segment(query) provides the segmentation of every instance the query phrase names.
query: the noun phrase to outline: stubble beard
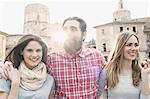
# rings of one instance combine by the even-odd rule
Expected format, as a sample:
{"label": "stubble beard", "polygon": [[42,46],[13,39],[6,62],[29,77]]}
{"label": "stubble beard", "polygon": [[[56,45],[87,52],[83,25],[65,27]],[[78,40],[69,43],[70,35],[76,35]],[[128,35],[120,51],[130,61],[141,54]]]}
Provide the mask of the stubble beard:
{"label": "stubble beard", "polygon": [[82,45],[83,41],[81,40],[66,40],[64,43],[64,48],[67,53],[72,54],[76,54],[82,47]]}

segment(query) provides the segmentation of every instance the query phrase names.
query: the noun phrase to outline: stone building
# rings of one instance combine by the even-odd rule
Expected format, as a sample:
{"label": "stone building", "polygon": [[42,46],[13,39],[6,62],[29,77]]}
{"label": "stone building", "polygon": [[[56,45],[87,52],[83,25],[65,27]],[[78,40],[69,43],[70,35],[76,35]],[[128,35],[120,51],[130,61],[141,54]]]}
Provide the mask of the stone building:
{"label": "stone building", "polygon": [[49,49],[50,50],[60,48],[57,46],[56,48],[57,43],[55,41],[55,47],[54,44],[53,39],[55,35],[54,34],[58,32],[56,31],[59,31],[61,27],[61,24],[57,23],[53,24],[50,24],[49,19],[49,11],[48,7],[42,4],[30,4],[25,7],[24,18],[24,29],[23,34],[32,34],[40,36],[44,40],[47,45]]}
{"label": "stone building", "polygon": [[44,31],[48,29],[49,21],[49,11],[47,6],[40,4],[30,4],[25,7],[24,16],[24,29],[23,33],[27,34],[31,33],[30,34],[47,35],[48,34],[44,33],[46,32]]}
{"label": "stone building", "polygon": [[0,32],[0,61],[5,58],[6,48],[6,38],[8,34],[1,31]]}
{"label": "stone building", "polygon": [[118,4],[118,10],[113,13],[113,22],[108,23],[100,25],[94,27],[96,30],[96,48],[97,48],[102,51],[104,55],[106,60],[110,54],[110,53],[114,46],[114,44],[116,40],[117,35],[124,32],[128,31],[136,33],[139,37],[140,41],[140,51],[141,59],[150,58],[150,17],[141,18],[135,19],[131,19],[130,14],[131,14],[129,10],[125,9],[124,9],[122,0],[120,0]]}
{"label": "stone building", "polygon": [[61,24],[59,23],[50,24],[49,19],[49,11],[48,7],[42,4],[30,4],[25,7],[24,20],[24,29],[22,34],[17,34],[5,33],[0,31],[0,51],[0,60],[4,60],[9,51],[15,46],[20,38],[24,35],[29,34],[33,34],[41,37],[48,47],[49,52],[50,51],[53,50],[57,50],[61,49],[62,46],[57,42],[53,40],[54,37],[58,32],[61,28]]}

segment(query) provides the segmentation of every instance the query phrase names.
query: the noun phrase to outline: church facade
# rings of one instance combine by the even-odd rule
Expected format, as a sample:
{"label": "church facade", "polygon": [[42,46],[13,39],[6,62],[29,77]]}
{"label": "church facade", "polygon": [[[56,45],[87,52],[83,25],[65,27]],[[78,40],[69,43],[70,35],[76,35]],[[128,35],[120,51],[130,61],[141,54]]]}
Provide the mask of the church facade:
{"label": "church facade", "polygon": [[113,13],[113,22],[108,23],[100,25],[94,27],[96,30],[96,48],[100,50],[101,50],[104,55],[105,59],[108,60],[108,58],[111,52],[114,47],[115,42],[118,34],[126,32],[133,32],[137,34],[139,38],[140,42],[140,51],[141,59],[150,58],[150,17],[140,18],[135,19],[131,19],[131,14],[129,10],[125,9],[124,9],[122,0],[120,0],[118,4],[118,10]]}

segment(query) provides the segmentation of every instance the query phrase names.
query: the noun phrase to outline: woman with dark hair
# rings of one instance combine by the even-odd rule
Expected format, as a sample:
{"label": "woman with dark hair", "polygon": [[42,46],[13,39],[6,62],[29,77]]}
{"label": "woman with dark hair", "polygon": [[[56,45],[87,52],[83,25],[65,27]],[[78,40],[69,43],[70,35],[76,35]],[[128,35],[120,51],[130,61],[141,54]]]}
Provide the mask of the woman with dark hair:
{"label": "woman with dark hair", "polygon": [[49,99],[53,98],[54,86],[54,81],[53,77],[47,74],[46,64],[47,54],[47,48],[46,44],[42,41],[40,37],[33,35],[25,35],[20,39],[18,43],[10,52],[7,56],[5,61],[9,61],[11,62],[11,66],[10,63],[4,68],[6,69],[3,69],[4,74],[7,75],[8,80],[6,80],[2,78],[0,80],[0,99]]}
{"label": "woman with dark hair", "polygon": [[[101,78],[105,79],[105,83],[103,82],[102,81],[100,87],[104,87],[104,85],[107,85],[107,89],[105,94],[105,98],[108,99],[150,99],[150,79],[149,75],[150,69],[150,65],[149,63],[139,62],[139,40],[136,34],[132,33],[123,33],[119,35],[117,41],[111,57],[104,69],[104,73],[105,75]],[[144,67],[141,66],[143,65]]]}

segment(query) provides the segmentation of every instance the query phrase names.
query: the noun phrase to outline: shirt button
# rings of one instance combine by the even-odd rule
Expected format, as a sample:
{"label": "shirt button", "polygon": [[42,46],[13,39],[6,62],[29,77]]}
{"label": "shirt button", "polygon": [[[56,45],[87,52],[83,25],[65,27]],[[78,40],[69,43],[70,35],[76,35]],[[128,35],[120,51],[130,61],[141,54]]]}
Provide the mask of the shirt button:
{"label": "shirt button", "polygon": [[80,75],[81,73],[79,70],[78,74]]}

